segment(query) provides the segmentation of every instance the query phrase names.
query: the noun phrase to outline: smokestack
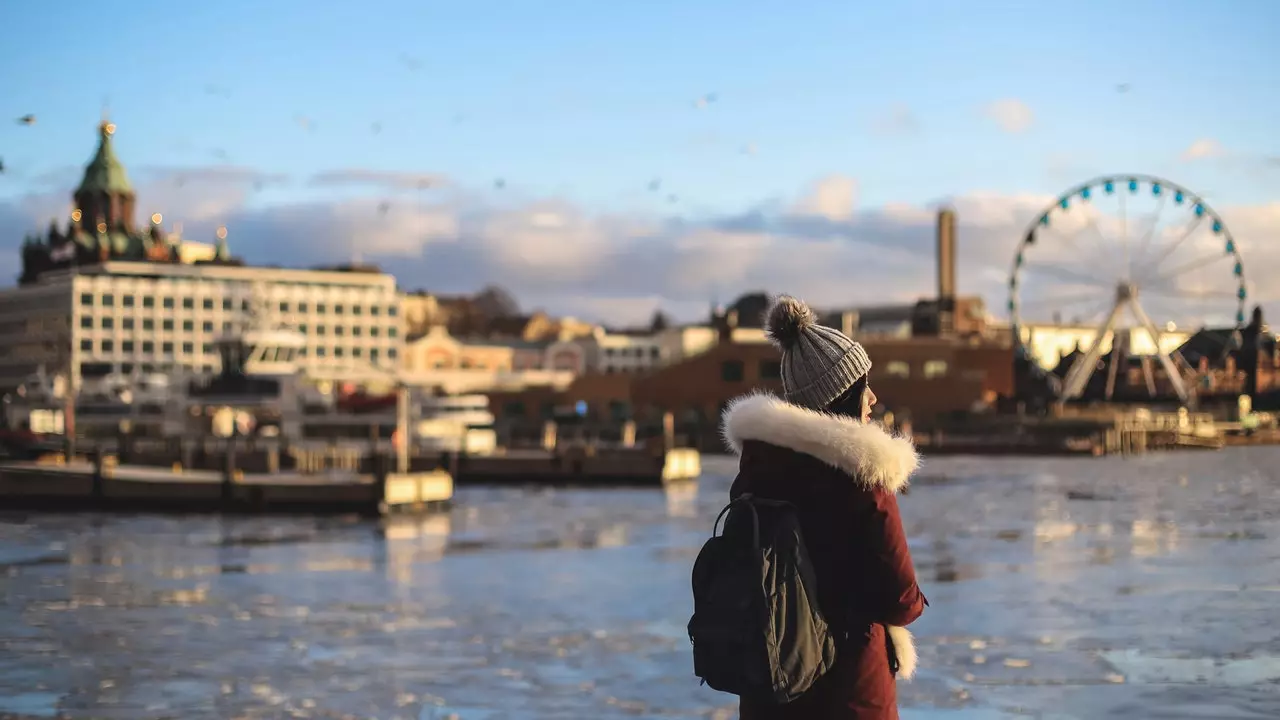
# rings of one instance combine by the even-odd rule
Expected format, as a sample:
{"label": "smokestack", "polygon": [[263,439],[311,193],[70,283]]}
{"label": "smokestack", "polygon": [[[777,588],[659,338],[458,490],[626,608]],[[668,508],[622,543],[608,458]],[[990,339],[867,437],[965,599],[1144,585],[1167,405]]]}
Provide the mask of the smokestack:
{"label": "smokestack", "polygon": [[956,287],[956,219],[954,209],[944,208],[938,212],[937,229],[937,280],[938,324],[939,334],[944,336],[951,335],[955,329]]}

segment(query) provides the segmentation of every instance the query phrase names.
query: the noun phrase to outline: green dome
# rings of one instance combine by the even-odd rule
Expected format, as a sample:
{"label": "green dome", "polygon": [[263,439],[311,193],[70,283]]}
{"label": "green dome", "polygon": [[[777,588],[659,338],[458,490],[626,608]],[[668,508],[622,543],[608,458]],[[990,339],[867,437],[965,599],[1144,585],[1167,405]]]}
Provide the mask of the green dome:
{"label": "green dome", "polygon": [[100,145],[94,157],[86,168],[82,182],[77,190],[77,194],[89,193],[132,194],[133,190],[123,165],[115,155],[111,140],[115,126],[104,121],[100,127]]}

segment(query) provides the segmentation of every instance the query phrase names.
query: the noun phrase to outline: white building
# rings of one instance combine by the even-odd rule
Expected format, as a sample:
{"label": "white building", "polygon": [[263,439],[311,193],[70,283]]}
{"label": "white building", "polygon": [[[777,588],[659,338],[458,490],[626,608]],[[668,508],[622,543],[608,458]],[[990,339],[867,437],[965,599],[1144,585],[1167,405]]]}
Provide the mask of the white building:
{"label": "white building", "polygon": [[69,363],[74,378],[117,370],[212,372],[219,363],[213,345],[215,338],[245,320],[252,306],[270,322],[295,329],[307,339],[298,362],[312,377],[359,377],[367,373],[396,371],[403,334],[394,277],[381,273],[269,268],[216,264],[181,264],[109,261],[103,264],[43,273],[37,282],[0,291],[0,386],[12,387],[43,365],[50,372],[62,372]]}

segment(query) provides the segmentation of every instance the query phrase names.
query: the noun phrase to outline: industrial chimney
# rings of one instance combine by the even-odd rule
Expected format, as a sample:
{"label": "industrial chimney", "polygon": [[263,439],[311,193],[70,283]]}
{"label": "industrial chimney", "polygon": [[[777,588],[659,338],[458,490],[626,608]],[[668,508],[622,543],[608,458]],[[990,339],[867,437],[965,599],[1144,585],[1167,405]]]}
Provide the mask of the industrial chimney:
{"label": "industrial chimney", "polygon": [[943,208],[938,212],[937,229],[937,281],[938,331],[940,336],[950,336],[955,332],[956,291],[956,222],[955,211],[950,208]]}

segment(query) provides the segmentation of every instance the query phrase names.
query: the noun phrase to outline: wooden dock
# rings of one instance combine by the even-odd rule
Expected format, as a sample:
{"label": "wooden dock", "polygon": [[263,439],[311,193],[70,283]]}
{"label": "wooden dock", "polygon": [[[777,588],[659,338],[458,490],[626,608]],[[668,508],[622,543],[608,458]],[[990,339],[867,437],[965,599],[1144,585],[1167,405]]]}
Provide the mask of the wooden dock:
{"label": "wooden dock", "polygon": [[661,487],[672,483],[695,480],[701,473],[700,455],[697,450],[686,448],[652,451],[642,447],[629,448],[568,448],[555,451],[535,449],[513,450],[487,456],[459,456],[451,470],[458,484],[533,485],[590,487]]}
{"label": "wooden dock", "polygon": [[62,512],[79,511],[266,513],[379,515],[399,511],[423,511],[449,505],[453,495],[453,479],[443,470],[412,473],[384,472],[372,475],[346,471],[262,473],[224,472],[82,462],[66,463],[49,462],[17,462],[0,464],[0,508]]}

